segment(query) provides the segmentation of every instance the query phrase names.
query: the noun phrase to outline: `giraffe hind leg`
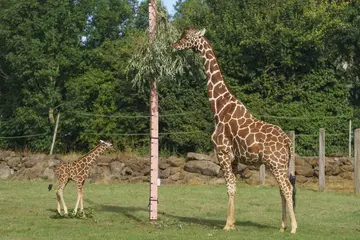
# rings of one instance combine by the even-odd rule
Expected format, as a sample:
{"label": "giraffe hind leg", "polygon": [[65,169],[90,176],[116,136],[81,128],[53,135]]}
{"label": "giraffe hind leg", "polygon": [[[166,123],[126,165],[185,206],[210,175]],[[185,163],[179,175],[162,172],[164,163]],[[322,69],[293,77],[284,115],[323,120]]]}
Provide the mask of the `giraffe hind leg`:
{"label": "giraffe hind leg", "polygon": [[272,171],[279,185],[281,193],[282,205],[282,226],[279,231],[284,231],[286,226],[286,205],[288,210],[290,218],[291,224],[291,233],[296,233],[297,228],[297,224],[294,211],[293,200],[293,187],[288,178],[287,169],[281,170],[278,169],[277,172],[273,171]]}
{"label": "giraffe hind leg", "polygon": [[62,205],[64,210],[64,214],[66,215],[68,214],[68,210],[66,204],[64,200],[63,193],[63,191],[67,183],[67,182],[68,181],[59,183],[59,185],[56,191],[57,200],[58,204],[57,209],[58,213],[61,214],[61,203]]}
{"label": "giraffe hind leg", "polygon": [[76,182],[77,188],[77,193],[78,195],[77,200],[73,213],[74,216],[75,214],[76,216],[77,212],[79,205],[80,202],[80,212],[83,212],[83,189],[84,181],[78,181]]}

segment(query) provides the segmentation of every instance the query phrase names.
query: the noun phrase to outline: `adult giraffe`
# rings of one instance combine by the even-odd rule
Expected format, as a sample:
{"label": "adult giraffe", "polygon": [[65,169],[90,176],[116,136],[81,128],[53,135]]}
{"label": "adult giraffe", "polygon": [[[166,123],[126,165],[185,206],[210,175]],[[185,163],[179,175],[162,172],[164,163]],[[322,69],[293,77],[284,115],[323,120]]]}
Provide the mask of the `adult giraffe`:
{"label": "adult giraffe", "polygon": [[256,119],[236,97],[231,94],[226,85],[223,78],[214,52],[208,40],[204,36],[206,29],[198,30],[191,28],[183,32],[180,39],[172,45],[177,50],[193,49],[199,51],[201,56],[204,60],[208,90],[208,95],[211,109],[214,114],[215,122],[215,129],[212,135],[212,141],[227,184],[228,204],[227,220],[224,229],[229,230],[235,228],[235,205],[236,179],[235,175],[238,162],[249,165],[254,165],[259,166],[263,163],[270,170],[275,177],[279,185],[282,202],[282,222],[280,230],[283,232],[286,228],[286,205],[287,205],[291,221],[291,233],[295,233],[297,228],[297,224],[294,212],[294,182],[294,176],[289,175],[288,169],[290,158],[294,157],[293,152],[293,145],[291,140],[280,127]]}

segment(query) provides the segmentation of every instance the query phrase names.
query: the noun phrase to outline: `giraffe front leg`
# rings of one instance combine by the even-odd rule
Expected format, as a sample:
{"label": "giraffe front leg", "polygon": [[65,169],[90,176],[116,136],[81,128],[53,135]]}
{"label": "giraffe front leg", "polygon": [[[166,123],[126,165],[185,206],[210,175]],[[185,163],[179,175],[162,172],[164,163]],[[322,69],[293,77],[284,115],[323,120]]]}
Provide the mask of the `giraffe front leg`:
{"label": "giraffe front leg", "polygon": [[[76,182],[77,188],[77,199],[75,207],[73,213],[74,217],[77,213],[77,209],[78,211],[79,204],[82,198],[83,185],[82,182],[78,182],[78,181]],[[79,206],[81,207],[81,210],[83,210],[82,207],[83,206]],[[80,204],[82,205],[82,203]]]}
{"label": "giraffe front leg", "polygon": [[72,216],[76,216],[78,207],[79,206],[80,198],[80,194],[78,193],[76,204],[72,214],[74,215]]}
{"label": "giraffe front leg", "polygon": [[282,232],[284,232],[287,227],[286,210],[286,200],[284,195],[280,189],[281,200],[282,202],[282,222],[281,227],[279,231]]}
{"label": "giraffe front leg", "polygon": [[223,170],[226,183],[227,187],[228,201],[227,220],[225,225],[224,230],[228,231],[232,229],[235,229],[235,206],[236,184],[236,178],[232,170],[232,165],[231,163],[233,159],[230,154],[225,154],[219,153],[218,155],[218,159],[220,163],[221,169]]}
{"label": "giraffe front leg", "polygon": [[224,228],[224,230],[228,231],[234,229],[236,229],[235,224],[235,193],[236,191],[229,190],[229,185],[228,187],[228,204],[227,219],[226,224]]}
{"label": "giraffe front leg", "polygon": [[84,182],[86,181],[83,181],[82,184],[81,192],[80,205],[80,212],[82,212],[83,216],[84,218],[85,216],[85,214],[83,204],[84,190],[83,185],[84,187]]}

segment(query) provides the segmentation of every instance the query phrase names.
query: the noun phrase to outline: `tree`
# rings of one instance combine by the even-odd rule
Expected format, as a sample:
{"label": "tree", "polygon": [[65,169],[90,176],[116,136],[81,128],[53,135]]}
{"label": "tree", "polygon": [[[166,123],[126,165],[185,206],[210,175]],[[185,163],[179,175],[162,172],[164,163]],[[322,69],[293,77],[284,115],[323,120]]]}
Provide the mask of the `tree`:
{"label": "tree", "polygon": [[[82,8],[85,1],[78,2],[48,1],[43,2],[35,1],[10,1],[6,4],[4,3],[0,12],[1,25],[0,40],[3,44],[1,49],[2,69],[6,71],[9,77],[5,83],[9,92],[6,96],[9,102],[13,102],[10,112],[5,106],[2,116],[12,123],[5,131],[5,135],[13,136],[40,133],[49,133],[51,129],[46,116],[52,121],[54,109],[62,103],[65,83],[74,72],[74,68],[81,57],[80,48],[80,42],[81,34],[86,22],[86,14],[83,14]],[[49,138],[44,138],[29,142],[30,146],[40,149],[45,149],[49,142]],[[24,144],[24,140],[20,139],[17,143]]]}
{"label": "tree", "polygon": [[[286,131],[293,130],[298,134],[307,134],[314,135],[311,140],[307,137],[298,137],[297,151],[301,154],[313,154],[317,152],[316,137],[319,127],[325,127],[329,133],[343,133],[347,125],[347,119],[352,118],[352,110],[349,106],[349,92],[347,87],[348,81],[332,55],[339,50],[333,47],[329,47],[326,43],[332,37],[331,30],[335,28],[339,29],[343,26],[342,11],[345,5],[312,0],[300,1],[239,1],[231,0],[227,1],[211,0],[201,1],[190,0],[178,2],[177,8],[180,12],[175,15],[177,24],[183,28],[187,28],[189,23],[198,27],[204,27],[208,29],[208,37],[212,43],[220,63],[220,67],[231,90],[257,117],[279,125]],[[331,151],[338,151],[337,146],[346,146],[346,141],[338,137],[332,141]],[[201,9],[193,12],[192,9]]]}

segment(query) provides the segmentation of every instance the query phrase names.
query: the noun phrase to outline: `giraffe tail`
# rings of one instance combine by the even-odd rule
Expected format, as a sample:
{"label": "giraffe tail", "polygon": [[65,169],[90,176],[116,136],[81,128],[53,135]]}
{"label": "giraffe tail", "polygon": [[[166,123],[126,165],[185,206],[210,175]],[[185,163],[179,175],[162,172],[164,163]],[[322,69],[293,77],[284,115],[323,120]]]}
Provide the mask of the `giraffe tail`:
{"label": "giraffe tail", "polygon": [[51,191],[53,186],[53,184],[49,184],[48,186],[48,190]]}
{"label": "giraffe tail", "polygon": [[294,210],[296,206],[296,197],[295,199],[296,191],[295,184],[296,180],[295,175],[294,177],[291,173],[290,175],[289,178],[291,185],[292,183],[293,189],[292,195],[293,205]]}
{"label": "giraffe tail", "polygon": [[[295,186],[296,180],[295,174],[293,175],[289,166],[289,180],[293,188],[292,197],[293,203],[293,207],[295,210],[296,204],[296,190]],[[293,144],[291,140],[289,138],[289,153],[290,151],[289,165],[290,167],[291,162],[295,164],[295,154]],[[293,167],[295,167],[294,165]]]}

